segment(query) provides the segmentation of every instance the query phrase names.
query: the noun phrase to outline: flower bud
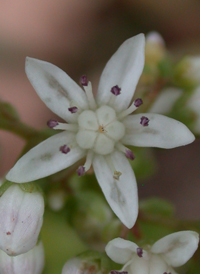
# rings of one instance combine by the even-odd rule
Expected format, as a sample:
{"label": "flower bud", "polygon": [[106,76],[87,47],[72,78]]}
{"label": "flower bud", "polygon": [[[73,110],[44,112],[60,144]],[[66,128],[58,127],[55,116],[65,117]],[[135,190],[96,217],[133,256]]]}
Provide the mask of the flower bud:
{"label": "flower bud", "polygon": [[44,200],[42,195],[36,188],[34,184],[14,184],[7,182],[1,186],[0,191],[0,248],[10,256],[15,256],[26,252],[33,248],[36,244],[39,235],[43,220],[44,206]]}
{"label": "flower bud", "polygon": [[64,207],[66,199],[66,193],[62,190],[57,190],[56,192],[56,189],[53,193],[53,191],[49,193],[48,198],[48,204],[50,208],[54,211],[58,211],[62,209]]}
{"label": "flower bud", "polygon": [[38,274],[42,273],[42,271],[44,267],[44,251],[43,247],[42,242],[38,243],[34,248],[27,252],[23,254],[16,256],[10,256],[1,250],[0,251],[0,273],[3,274]]}

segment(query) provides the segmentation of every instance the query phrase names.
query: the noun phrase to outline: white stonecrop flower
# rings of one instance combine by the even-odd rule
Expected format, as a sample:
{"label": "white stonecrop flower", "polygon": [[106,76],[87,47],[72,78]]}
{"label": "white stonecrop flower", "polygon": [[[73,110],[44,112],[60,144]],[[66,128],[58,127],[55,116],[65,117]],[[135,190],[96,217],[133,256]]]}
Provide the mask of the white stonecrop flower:
{"label": "white stonecrop flower", "polygon": [[174,271],[173,267],[178,267],[183,265],[191,258],[198,247],[199,237],[198,233],[191,231],[181,231],[169,235],[157,241],[152,247],[148,246],[145,250],[134,243],[130,241],[119,238],[114,239],[108,243],[105,249],[108,256],[115,262],[124,265],[121,271],[129,272],[127,274],[178,274]]}
{"label": "white stonecrop flower", "polygon": [[97,95],[95,100],[92,91],[92,87],[86,76],[81,77],[81,82],[85,92],[63,71],[50,63],[30,58],[26,58],[26,73],[31,83],[40,97],[51,110],[68,123],[60,123],[54,120],[49,121],[48,125],[52,128],[64,131],[46,140],[32,149],[19,160],[6,176],[8,180],[19,183],[35,180],[52,174],[70,166],[82,158],[86,156],[86,163],[77,170],[78,175],[83,175],[92,165],[98,181],[106,198],[112,209],[124,224],[129,228],[133,226],[138,214],[138,201],[136,181],[133,171],[127,159],[134,159],[133,152],[123,145],[171,148],[188,144],[194,140],[193,134],[180,122],[160,115],[152,114],[145,114],[129,115],[143,103],[139,97],[132,104],[131,101],[138,81],[143,69],[145,40],[144,35],[140,34],[125,41],[108,62],[101,76]]}
{"label": "white stonecrop flower", "polygon": [[3,274],[41,274],[44,267],[44,251],[43,247],[42,242],[38,243],[34,248],[27,252],[23,254],[16,256],[10,256],[1,250],[0,251],[0,273]]}
{"label": "white stonecrop flower", "polygon": [[184,65],[183,72],[184,72],[184,76],[189,79],[195,82],[197,85],[200,84],[200,56],[186,56],[182,61]]}
{"label": "white stonecrop flower", "polygon": [[149,112],[153,113],[166,114],[167,114],[172,110],[173,106],[176,102],[181,96],[183,94],[183,90],[177,88],[171,87],[167,88],[166,88],[161,91],[156,98],[156,99],[149,110]]}
{"label": "white stonecrop flower", "polygon": [[186,105],[189,108],[196,114],[195,121],[193,127],[194,132],[198,134],[200,134],[200,86],[198,86],[194,91],[192,95],[188,101]]}
{"label": "white stonecrop flower", "polygon": [[44,204],[44,200],[42,194],[38,192],[29,193],[22,190],[19,185],[13,184],[3,194],[0,198],[0,249],[7,253],[7,254],[11,256],[15,256],[27,252],[35,246],[37,242],[41,227],[43,222]]}

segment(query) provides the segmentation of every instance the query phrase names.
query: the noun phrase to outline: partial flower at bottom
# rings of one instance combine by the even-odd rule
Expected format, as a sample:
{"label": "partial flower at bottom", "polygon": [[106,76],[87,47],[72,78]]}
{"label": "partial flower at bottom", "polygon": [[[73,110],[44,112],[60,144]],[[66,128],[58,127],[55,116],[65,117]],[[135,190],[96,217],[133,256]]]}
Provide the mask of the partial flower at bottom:
{"label": "partial flower at bottom", "polygon": [[6,176],[8,180],[18,183],[28,182],[48,176],[72,165],[82,158],[86,157],[85,164],[77,169],[77,174],[82,177],[92,165],[97,179],[106,199],[114,212],[129,229],[134,225],[138,214],[138,199],[135,175],[128,160],[134,160],[134,154],[127,146],[171,148],[189,144],[194,141],[194,136],[185,125],[175,120],[161,115],[144,113],[131,115],[143,103],[140,97],[132,102],[133,95],[144,66],[144,55],[145,39],[142,33],[125,41],[107,63],[101,76],[96,98],[93,95],[91,82],[88,81],[86,76],[81,77],[82,90],[64,71],[49,63],[31,58],[26,58],[26,73],[31,83],[40,97],[51,110],[67,122],[61,123],[55,120],[49,120],[48,127],[64,131],[49,138],[32,149],[19,160]]}
{"label": "partial flower at bottom", "polygon": [[0,273],[3,274],[41,274],[44,267],[44,251],[43,246],[41,241],[39,244],[38,244],[32,249],[26,253],[16,256],[10,256],[8,255],[4,252],[0,250]]}
{"label": "partial flower at bottom", "polygon": [[[0,249],[7,253],[7,254],[11,256],[15,256],[26,252],[33,248],[36,245],[38,238],[43,221],[44,205],[44,201],[43,197],[41,193],[37,191],[30,193],[23,190],[20,188],[24,185],[12,184],[2,195],[0,199]],[[6,185],[2,185],[1,188],[2,188]]]}
{"label": "partial flower at bottom", "polygon": [[181,231],[169,235],[157,241],[152,247],[148,246],[145,248],[139,247],[134,243],[130,241],[119,238],[117,238],[109,242],[105,249],[108,256],[115,262],[124,265],[121,271],[129,272],[127,274],[177,274],[173,268],[174,267],[178,267],[183,265],[191,258],[198,247],[199,237],[198,233],[191,231]]}

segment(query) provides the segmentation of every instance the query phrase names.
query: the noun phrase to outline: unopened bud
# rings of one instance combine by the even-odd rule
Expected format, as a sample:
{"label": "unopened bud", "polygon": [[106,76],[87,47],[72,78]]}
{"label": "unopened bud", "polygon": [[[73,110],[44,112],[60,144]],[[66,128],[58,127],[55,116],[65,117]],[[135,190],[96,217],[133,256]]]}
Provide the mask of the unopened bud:
{"label": "unopened bud", "polygon": [[34,247],[34,248],[23,254],[16,256],[10,256],[1,250],[0,251],[0,273],[3,274],[41,274],[44,267],[44,251],[43,246],[41,241],[39,244]]}
{"label": "unopened bud", "polygon": [[97,264],[91,261],[86,259],[82,259],[78,257],[74,258],[73,258],[67,261],[62,270],[62,273],[60,274],[96,274],[96,273],[100,274],[102,273]]}
{"label": "unopened bud", "polygon": [[[36,245],[39,233],[43,222],[44,204],[44,200],[42,194],[33,187],[33,184],[30,184],[30,187],[26,186],[29,184],[23,184],[27,187],[21,187],[21,185],[16,184],[12,184],[8,182],[2,185],[0,189],[5,189],[0,198],[0,221],[1,219],[0,228],[0,248],[10,256],[15,256],[26,252],[33,248]],[[6,184],[9,184],[7,189]]]}

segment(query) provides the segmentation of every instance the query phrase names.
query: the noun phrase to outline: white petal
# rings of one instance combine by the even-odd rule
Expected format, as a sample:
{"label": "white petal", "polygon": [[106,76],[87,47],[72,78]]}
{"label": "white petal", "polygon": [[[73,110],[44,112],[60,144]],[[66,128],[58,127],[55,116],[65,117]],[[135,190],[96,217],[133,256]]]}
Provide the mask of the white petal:
{"label": "white petal", "polygon": [[[144,259],[137,256],[134,256],[130,266],[129,265],[130,271],[129,273],[134,274],[147,274],[151,273],[149,271],[149,261]],[[163,274],[162,272],[161,274]]]}
{"label": "white petal", "polygon": [[105,250],[108,256],[115,262],[121,264],[126,264],[130,259],[131,261],[132,257],[137,251],[138,246],[134,243],[130,241],[122,239],[123,238],[117,238],[110,241],[105,248]]}
{"label": "white petal", "polygon": [[151,107],[149,111],[149,113],[151,113],[166,114],[170,112],[175,102],[179,99],[183,92],[181,89],[174,88],[170,87],[172,88],[167,88],[161,91],[157,97],[155,101]]}
{"label": "white petal", "polygon": [[67,261],[63,267],[62,272],[61,274],[79,274],[84,273],[82,269],[83,267],[83,263],[80,259],[75,257],[76,258],[73,258]]}
{"label": "white petal", "polygon": [[80,159],[85,156],[85,151],[81,149],[77,146],[71,148],[70,153],[64,154],[58,149],[65,144],[69,146],[73,143],[75,139],[75,135],[73,133],[69,133],[65,132],[60,133],[53,136],[44,141],[32,149],[21,158],[18,161],[15,165],[9,172],[6,177],[8,181],[9,180],[18,183],[28,182],[31,181],[48,176],[70,166]]}
{"label": "white petal", "polygon": [[70,102],[72,101],[76,103],[80,108],[85,109],[87,108],[87,101],[86,96],[84,92],[65,72],[54,65],[47,62],[28,57],[27,56],[26,61],[25,70],[28,78],[32,85],[43,102],[56,114],[66,120],[70,122],[75,120],[76,116],[69,111],[68,112],[68,108],[71,107]]}
{"label": "white petal", "polygon": [[101,187],[107,201],[114,212],[123,223],[130,229],[135,223],[138,213],[138,201],[137,186],[135,176],[133,171],[127,159],[121,152],[116,151],[110,155],[114,166],[116,170],[122,173],[118,180],[113,178],[113,173],[109,167],[105,157],[100,155],[95,155],[93,163],[93,168],[100,186]]}
{"label": "white petal", "polygon": [[99,105],[103,105],[109,102],[111,96],[115,96],[110,92],[113,86],[118,85],[121,89],[121,95],[116,96],[116,100],[115,109],[118,111],[122,110],[128,107],[130,103],[134,93],[137,84],[143,69],[144,65],[144,55],[145,39],[143,34],[140,34],[127,40],[121,45],[117,51],[111,58],[104,69],[100,79],[98,91],[97,96],[97,102]]}
{"label": "white petal", "polygon": [[153,253],[157,254],[161,254],[168,264],[174,267],[176,267],[180,266],[184,264],[191,258],[198,247],[199,237],[198,233],[197,233],[193,231],[180,231],[182,232],[177,232],[166,236],[158,241],[152,246],[151,251]]}
{"label": "white petal", "polygon": [[167,269],[168,271],[168,266],[164,260],[163,260],[161,256],[152,255],[150,260],[149,267],[149,274],[164,274],[166,271],[168,274]]}
{"label": "white petal", "polygon": [[[124,144],[142,147],[149,147],[172,148],[180,146],[186,145],[194,141],[195,137],[191,132],[185,125],[178,121],[167,117],[162,115],[156,114],[143,113],[143,114],[130,115],[124,119],[123,123],[127,127],[126,134],[122,141]],[[141,126],[140,121],[142,116],[146,117],[150,120],[148,126]]]}

